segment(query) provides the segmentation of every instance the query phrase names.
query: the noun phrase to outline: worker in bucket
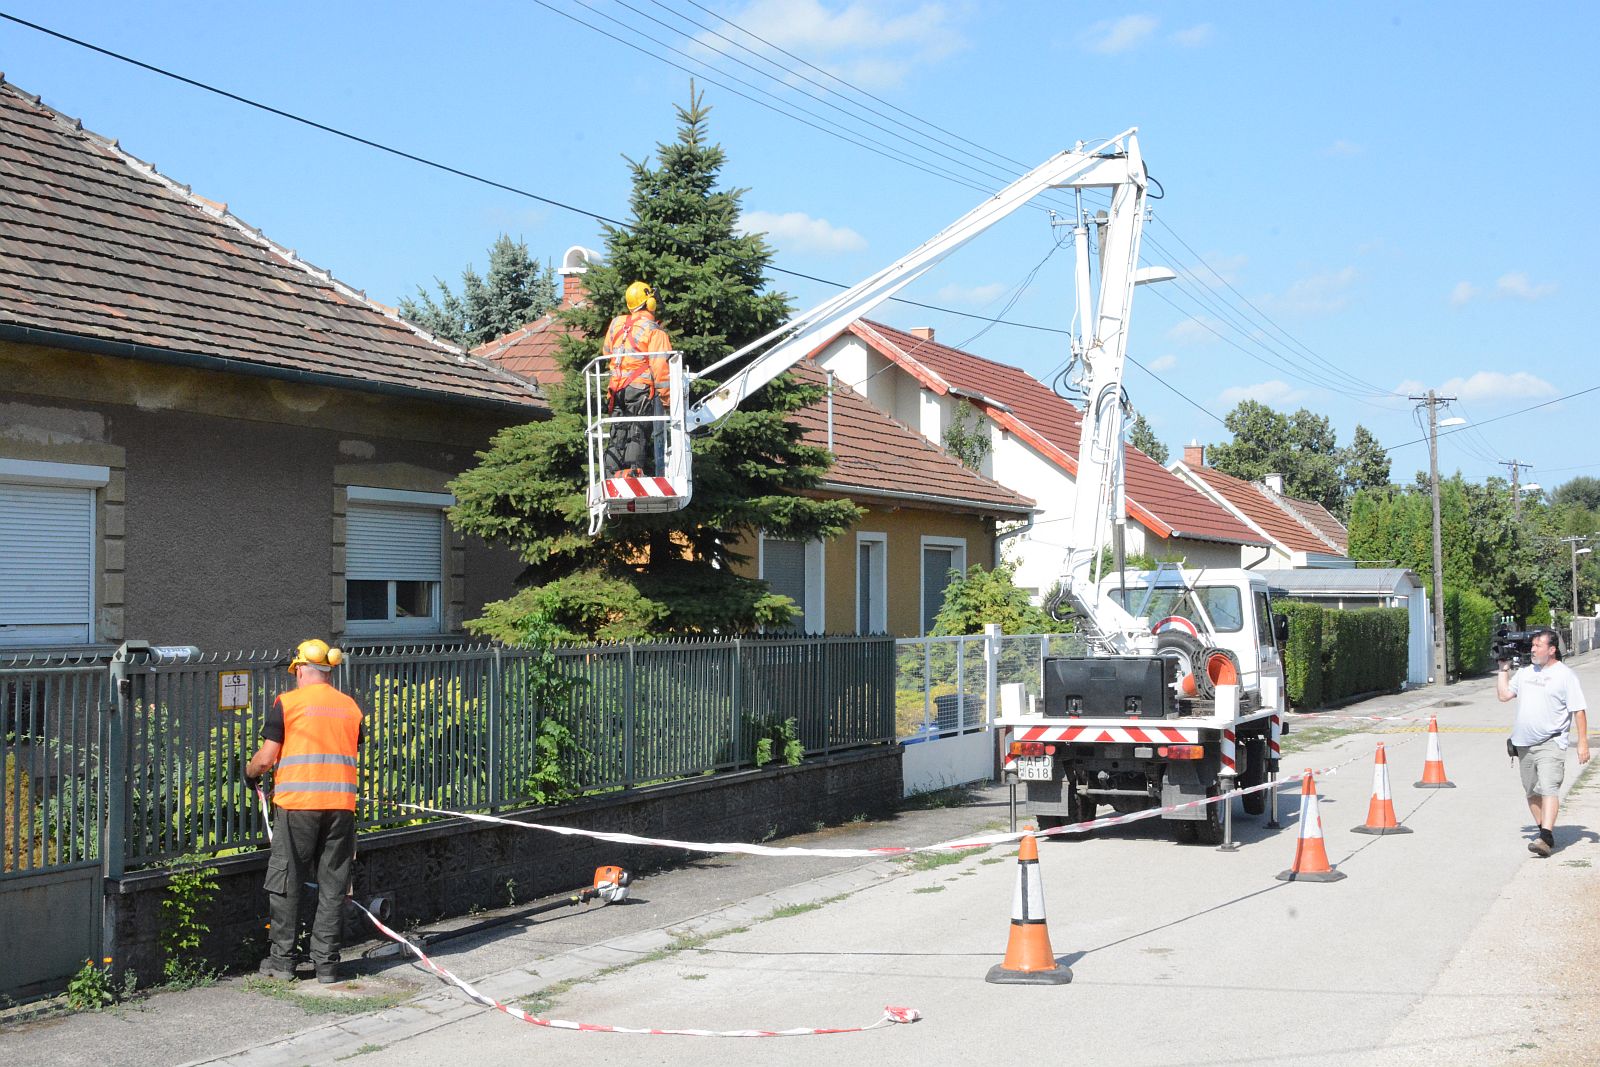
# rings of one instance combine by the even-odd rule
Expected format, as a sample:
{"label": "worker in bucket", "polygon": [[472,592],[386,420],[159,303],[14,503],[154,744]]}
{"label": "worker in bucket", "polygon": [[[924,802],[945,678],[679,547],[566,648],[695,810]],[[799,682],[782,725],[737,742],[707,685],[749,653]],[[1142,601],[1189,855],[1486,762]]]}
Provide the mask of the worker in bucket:
{"label": "worker in bucket", "polygon": [[[670,403],[670,372],[666,355],[672,348],[668,334],[655,320],[657,302],[653,289],[643,281],[633,281],[625,292],[626,313],[613,318],[605,334],[603,354],[610,357],[610,376],[607,386],[607,415],[660,416]],[[662,423],[624,422],[613,425],[605,454],[605,466],[608,476],[660,475],[662,463]]]}
{"label": "worker in bucket", "polygon": [[356,702],[330,684],[329,675],[343,660],[342,651],[317,638],[299,644],[289,667],[296,686],[277,697],[267,715],[262,743],[245,770],[251,784],[275,768],[273,835],[265,886],[269,898],[270,952],[260,965],[262,975],[294,978],[296,937],[302,886],[313,881],[317,886],[317,906],[311,929],[310,954],[318,983],[329,984],[339,981],[340,939],[344,897],[349,896],[355,848],[355,812],[357,793],[357,753],[362,734],[362,713]]}

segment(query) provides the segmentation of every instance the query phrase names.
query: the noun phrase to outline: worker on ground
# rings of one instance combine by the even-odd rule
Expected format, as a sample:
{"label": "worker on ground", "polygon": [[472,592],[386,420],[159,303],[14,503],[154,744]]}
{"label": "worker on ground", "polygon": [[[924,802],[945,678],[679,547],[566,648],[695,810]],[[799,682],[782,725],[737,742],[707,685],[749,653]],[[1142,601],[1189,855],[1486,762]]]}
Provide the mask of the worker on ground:
{"label": "worker on ground", "polygon": [[1585,697],[1575,673],[1562,662],[1558,635],[1548,628],[1534,633],[1530,645],[1530,663],[1512,673],[1509,661],[1501,661],[1497,674],[1497,695],[1500,701],[1519,700],[1510,740],[1517,757],[1523,787],[1538,835],[1527,845],[1530,851],[1541,857],[1549,857],[1554,849],[1553,832],[1558,814],[1560,790],[1564,776],[1569,729],[1575,734],[1577,758],[1580,767],[1590,759]]}
{"label": "worker on ground", "polygon": [[[609,415],[656,416],[663,414],[670,402],[669,364],[664,354],[672,350],[668,334],[655,320],[656,301],[653,289],[644,281],[634,281],[625,291],[626,314],[615,316],[605,334],[603,354],[611,358],[607,408]],[[613,425],[604,457],[607,475],[658,475],[662,473],[662,422],[624,422]]]}
{"label": "worker on ground", "polygon": [[350,893],[355,846],[355,812],[357,792],[357,753],[362,731],[362,713],[356,702],[329,683],[328,675],[343,659],[342,651],[317,638],[301,642],[289,667],[296,686],[276,699],[266,719],[262,744],[247,764],[246,775],[251,784],[275,767],[273,837],[265,884],[269,898],[270,952],[259,968],[263,975],[293,978],[301,887],[312,881],[317,885],[317,907],[311,930],[310,954],[319,984],[338,982],[343,901]]}

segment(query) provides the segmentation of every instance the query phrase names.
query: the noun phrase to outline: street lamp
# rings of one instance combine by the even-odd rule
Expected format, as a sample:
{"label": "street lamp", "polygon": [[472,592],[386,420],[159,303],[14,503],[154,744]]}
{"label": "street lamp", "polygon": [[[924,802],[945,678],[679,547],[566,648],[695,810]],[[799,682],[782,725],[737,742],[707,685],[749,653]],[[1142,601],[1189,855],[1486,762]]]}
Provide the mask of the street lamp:
{"label": "street lamp", "polygon": [[1594,548],[1590,547],[1577,548],[1579,540],[1587,540],[1598,535],[1592,534],[1587,537],[1576,537],[1569,539],[1569,543],[1572,547],[1571,566],[1573,613],[1574,620],[1580,615],[1578,578],[1578,557],[1592,552]]}
{"label": "street lamp", "polygon": [[1432,501],[1432,547],[1434,619],[1434,677],[1441,683],[1448,684],[1445,620],[1441,562],[1442,556],[1441,519],[1437,451],[1438,430],[1441,425],[1447,427],[1467,425],[1465,419],[1453,416],[1440,421],[1437,416],[1437,406],[1455,398],[1438,396],[1435,391],[1429,390],[1426,396],[1414,396],[1410,399],[1421,401],[1427,405],[1429,423],[1430,477]]}

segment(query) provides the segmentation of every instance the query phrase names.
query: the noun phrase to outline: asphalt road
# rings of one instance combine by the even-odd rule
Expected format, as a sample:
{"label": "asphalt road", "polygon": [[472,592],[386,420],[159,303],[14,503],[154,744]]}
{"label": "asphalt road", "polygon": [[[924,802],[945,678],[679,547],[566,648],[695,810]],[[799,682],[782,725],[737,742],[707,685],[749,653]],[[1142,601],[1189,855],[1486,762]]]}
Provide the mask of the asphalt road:
{"label": "asphalt road", "polygon": [[[244,980],[148,1000],[142,1010],[77,1016],[0,1032],[0,1051],[12,1062],[301,1064],[349,1059],[382,1064],[495,1063],[536,1057],[605,1055],[632,1062],[753,1065],[840,1054],[887,1065],[974,1062],[1035,1056],[1113,1058],[1118,1064],[1307,1063],[1591,1063],[1600,1060],[1600,1025],[1589,971],[1600,947],[1600,772],[1592,773],[1563,808],[1556,856],[1540,861],[1525,850],[1531,823],[1503,743],[1510,712],[1483,681],[1370,702],[1332,714],[1297,717],[1284,770],[1343,765],[1319,781],[1328,854],[1346,880],[1328,884],[1276,882],[1295,851],[1297,797],[1284,795],[1282,831],[1238,815],[1239,852],[1173,843],[1159,820],[1040,842],[1052,950],[1075,973],[1072,984],[1042,987],[989,985],[983,978],[1005,949],[1017,869],[1013,846],[966,854],[955,863],[720,857],[639,881],[634,904],[528,918],[438,945],[437,959],[494,996],[548,1017],[616,1026],[721,1030],[854,1027],[875,1022],[886,1004],[916,1007],[923,1019],[863,1033],[750,1040],[581,1033],[531,1026],[474,1004],[417,968],[391,961],[331,996],[409,998],[379,1011],[307,1016],[305,994],[287,1000]],[[996,787],[968,806],[909,813],[896,821],[838,828],[784,844],[922,844],[1004,826],[1004,790]],[[1386,741],[1397,811],[1413,834],[1373,838],[1351,832],[1367,815],[1373,745]],[[1438,707],[1444,760],[1455,790],[1417,791],[1425,745],[1420,705],[1443,698],[1459,706]],[[1574,662],[1590,692],[1600,693],[1600,656]]]}

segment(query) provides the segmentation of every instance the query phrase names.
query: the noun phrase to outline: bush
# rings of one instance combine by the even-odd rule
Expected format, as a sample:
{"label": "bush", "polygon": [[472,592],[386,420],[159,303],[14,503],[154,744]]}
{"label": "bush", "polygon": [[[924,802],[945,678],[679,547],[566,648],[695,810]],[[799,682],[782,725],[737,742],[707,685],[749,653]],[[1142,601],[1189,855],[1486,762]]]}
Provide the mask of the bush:
{"label": "bush", "polygon": [[1279,600],[1274,609],[1288,616],[1290,635],[1284,651],[1286,687],[1291,705],[1313,709],[1364,693],[1398,690],[1403,685],[1407,672],[1409,619],[1405,608],[1332,609],[1309,603]]}
{"label": "bush", "polygon": [[1497,617],[1495,605],[1490,599],[1470,589],[1445,587],[1445,624],[1447,651],[1447,668],[1450,675],[1457,677],[1480,673],[1489,669],[1489,645]]}

